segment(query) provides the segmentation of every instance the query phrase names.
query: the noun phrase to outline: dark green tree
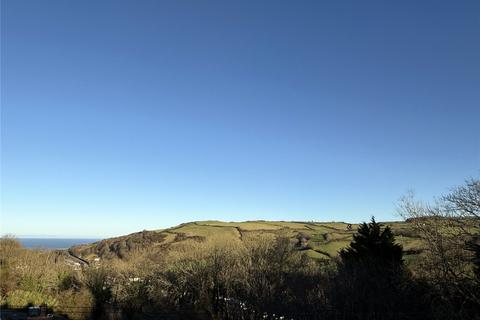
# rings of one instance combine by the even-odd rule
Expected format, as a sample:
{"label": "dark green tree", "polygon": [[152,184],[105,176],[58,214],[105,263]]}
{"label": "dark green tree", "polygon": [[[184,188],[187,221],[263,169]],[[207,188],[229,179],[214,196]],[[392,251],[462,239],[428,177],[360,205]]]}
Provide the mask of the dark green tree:
{"label": "dark green tree", "polygon": [[[414,294],[410,291],[411,283],[409,276],[403,265],[403,251],[402,246],[396,243],[394,235],[389,227],[383,227],[372,218],[371,223],[364,223],[360,226],[349,247],[340,251],[340,259],[338,267],[338,273],[332,286],[332,302],[335,308],[336,316],[342,316],[348,319],[411,319],[424,318],[423,314],[418,317],[417,311],[422,309],[421,303],[415,301]],[[405,314],[408,309],[409,315]]]}
{"label": "dark green tree", "polygon": [[348,248],[341,250],[340,257],[344,268],[355,268],[362,264],[362,267],[369,266],[377,270],[382,269],[382,271],[394,271],[403,266],[403,247],[395,242],[394,234],[388,226],[382,230],[382,226],[372,217],[371,223],[364,223],[358,228],[358,233],[353,236],[353,240]]}

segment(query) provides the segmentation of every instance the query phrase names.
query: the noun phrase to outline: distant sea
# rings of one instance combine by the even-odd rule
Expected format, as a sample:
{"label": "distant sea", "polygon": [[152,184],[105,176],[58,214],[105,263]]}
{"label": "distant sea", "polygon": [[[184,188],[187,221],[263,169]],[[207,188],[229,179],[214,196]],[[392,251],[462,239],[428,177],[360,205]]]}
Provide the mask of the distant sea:
{"label": "distant sea", "polygon": [[24,247],[29,248],[52,249],[66,249],[76,245],[92,243],[97,241],[101,239],[80,239],[58,238],[16,238]]}

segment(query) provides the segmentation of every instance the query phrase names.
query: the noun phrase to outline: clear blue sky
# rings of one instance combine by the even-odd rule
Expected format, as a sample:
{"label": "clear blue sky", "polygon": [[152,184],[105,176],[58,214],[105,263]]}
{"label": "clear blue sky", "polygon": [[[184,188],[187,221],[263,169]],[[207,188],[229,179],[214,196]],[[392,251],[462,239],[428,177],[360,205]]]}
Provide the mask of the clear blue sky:
{"label": "clear blue sky", "polygon": [[1,232],[25,235],[109,236],[170,226],[186,221],[211,219],[232,220],[262,219],[277,220],[363,221],[374,215],[380,220],[398,219],[395,208],[398,199],[412,188],[426,201],[480,172],[480,1],[69,1],[2,0],[2,211]]}

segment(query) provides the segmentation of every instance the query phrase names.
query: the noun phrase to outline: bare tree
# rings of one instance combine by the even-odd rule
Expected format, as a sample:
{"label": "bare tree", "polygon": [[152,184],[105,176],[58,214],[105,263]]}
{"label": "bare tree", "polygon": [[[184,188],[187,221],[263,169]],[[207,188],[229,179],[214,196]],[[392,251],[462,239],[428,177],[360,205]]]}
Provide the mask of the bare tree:
{"label": "bare tree", "polygon": [[480,220],[480,179],[471,179],[466,181],[464,186],[457,187],[449,194],[443,197],[443,200],[446,201],[449,207],[449,211],[453,212],[457,216],[467,218],[471,218],[476,219],[478,223]]}
{"label": "bare tree", "polygon": [[444,298],[455,296],[460,296],[480,305],[480,296],[478,292],[478,285],[470,285],[476,282],[475,275],[472,271],[472,263],[475,259],[474,250],[478,250],[480,213],[480,179],[470,179],[463,185],[453,189],[449,194],[441,197],[432,204],[423,203],[416,200],[412,194],[403,197],[401,201],[399,211],[403,218],[410,222],[424,242],[424,250],[420,257],[420,267],[417,271],[422,277],[426,278],[438,288]]}

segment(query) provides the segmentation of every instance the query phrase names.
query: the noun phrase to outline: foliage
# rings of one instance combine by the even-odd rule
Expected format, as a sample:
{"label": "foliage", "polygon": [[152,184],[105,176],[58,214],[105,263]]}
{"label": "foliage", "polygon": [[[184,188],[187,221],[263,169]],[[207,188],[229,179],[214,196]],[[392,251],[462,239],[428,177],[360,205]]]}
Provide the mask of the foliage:
{"label": "foliage", "polygon": [[[252,221],[244,223],[212,221],[189,223],[163,231],[146,231],[72,249],[72,252],[92,262],[77,269],[66,252],[30,250],[21,247],[13,238],[0,239],[0,295],[2,305],[48,304],[55,312],[76,320],[91,319],[132,319],[175,315],[187,319],[258,319],[262,318],[325,319],[434,319],[475,318],[475,294],[478,290],[479,258],[478,225],[471,201],[475,199],[477,184],[469,182],[463,189],[454,189],[452,197],[446,196],[437,206],[426,206],[408,201],[408,222],[382,225],[375,221],[351,226],[343,223],[289,222]],[[403,263],[404,248],[411,254],[406,256],[412,263]],[[460,204],[462,197],[469,199],[468,206]],[[321,258],[311,259],[312,252]]]}
{"label": "foliage", "polygon": [[58,303],[56,299],[52,296],[44,294],[40,292],[35,292],[19,289],[9,292],[6,298],[6,305],[10,307],[20,307],[32,305],[38,306],[43,305],[52,308],[56,307]]}
{"label": "foliage", "polygon": [[408,315],[403,314],[406,308],[414,310],[416,314],[421,312],[421,308],[416,302],[410,289],[413,284],[403,265],[403,256],[402,246],[396,243],[394,235],[389,227],[384,228],[372,218],[371,222],[361,224],[349,247],[340,252],[339,270],[334,279],[330,294],[333,300],[334,310],[348,311],[348,318],[353,319],[408,319]]}
{"label": "foliage", "polygon": [[381,231],[381,224],[377,223],[373,217],[369,224],[364,223],[358,228],[358,233],[353,236],[353,240],[349,247],[340,251],[340,257],[344,266],[353,268],[360,264],[367,263],[376,268],[382,268],[386,271],[396,271],[402,266],[403,262],[402,258],[403,254],[403,250],[402,246],[396,243],[394,236],[391,230],[388,226]]}

